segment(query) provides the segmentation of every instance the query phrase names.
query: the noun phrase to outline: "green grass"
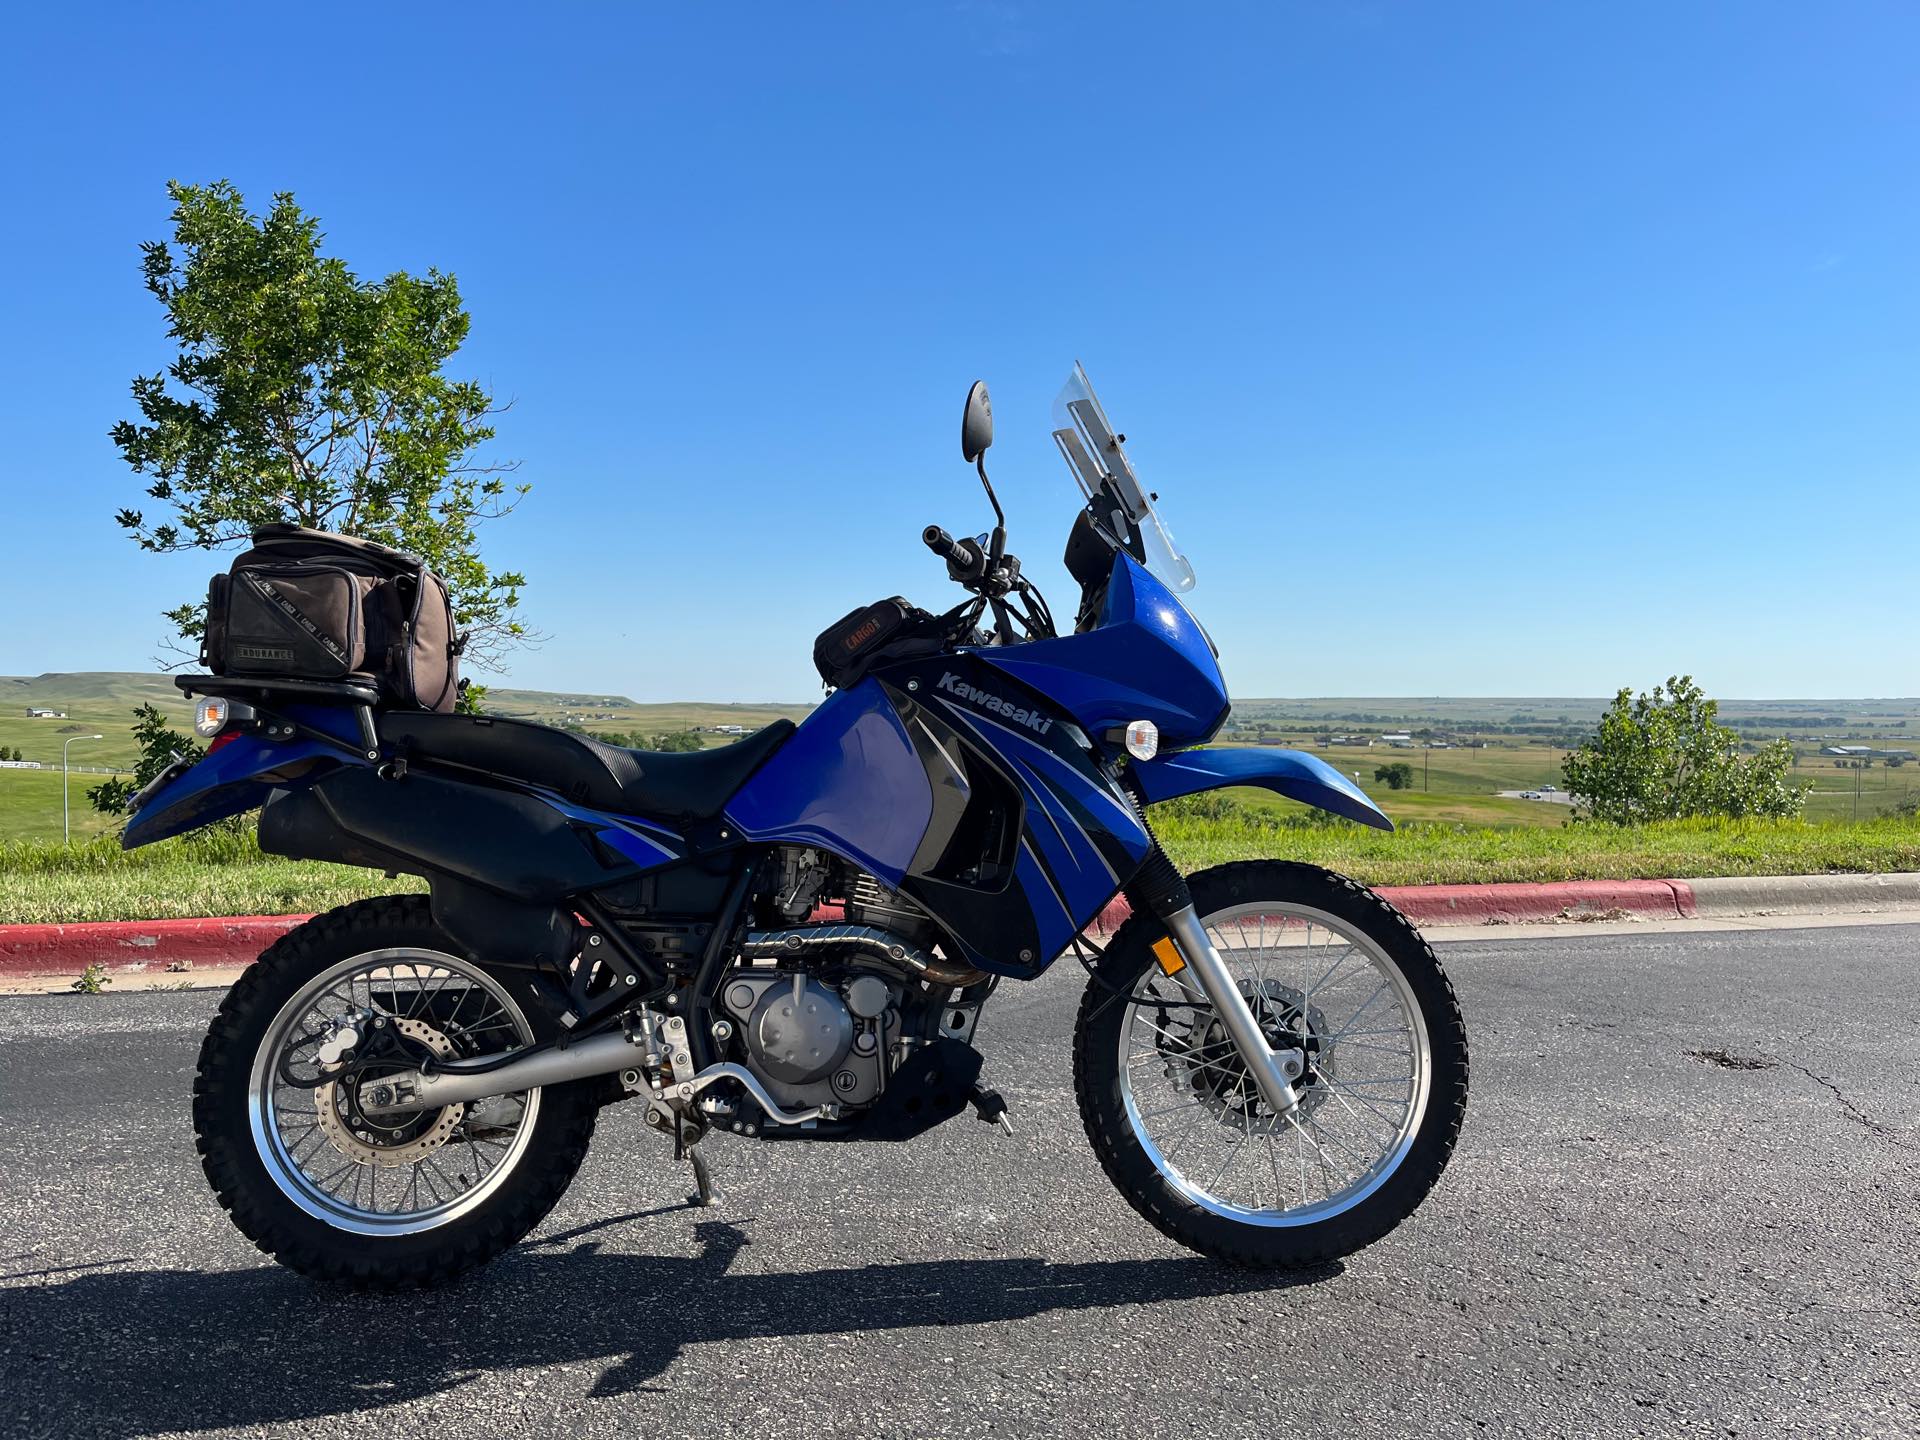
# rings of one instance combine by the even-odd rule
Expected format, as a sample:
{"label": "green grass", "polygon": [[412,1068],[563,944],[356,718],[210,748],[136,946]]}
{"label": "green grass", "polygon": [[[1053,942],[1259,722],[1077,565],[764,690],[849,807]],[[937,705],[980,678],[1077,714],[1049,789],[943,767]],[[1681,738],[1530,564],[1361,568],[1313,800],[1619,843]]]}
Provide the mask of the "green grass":
{"label": "green grass", "polygon": [[[1245,858],[1293,858],[1321,864],[1375,885],[1920,870],[1920,820],[1887,818],[1856,825],[1792,822],[1683,822],[1627,830],[1600,826],[1479,828],[1418,823],[1392,834],[1240,804],[1228,797],[1200,797],[1155,808],[1155,826],[1176,862],[1187,870]],[[249,833],[217,829],[125,853],[107,836],[73,848],[17,842],[0,846],[0,924],[314,912],[371,895],[422,888],[411,876],[391,881],[376,872],[265,856]]]}
{"label": "green grass", "polygon": [[1233,860],[1265,857],[1303,859],[1378,885],[1870,872],[1920,870],[1920,819],[1888,817],[1856,824],[1754,821],[1689,821],[1623,829],[1589,824],[1495,828],[1415,823],[1392,833],[1243,805],[1230,798],[1203,797],[1154,809],[1154,826],[1175,862],[1189,870]]}
{"label": "green grass", "polygon": [[125,853],[111,835],[72,847],[24,842],[0,843],[0,923],[75,923],[93,921],[316,912],[368,896],[425,888],[411,876],[391,881],[379,872],[264,855],[250,832],[214,829]]}

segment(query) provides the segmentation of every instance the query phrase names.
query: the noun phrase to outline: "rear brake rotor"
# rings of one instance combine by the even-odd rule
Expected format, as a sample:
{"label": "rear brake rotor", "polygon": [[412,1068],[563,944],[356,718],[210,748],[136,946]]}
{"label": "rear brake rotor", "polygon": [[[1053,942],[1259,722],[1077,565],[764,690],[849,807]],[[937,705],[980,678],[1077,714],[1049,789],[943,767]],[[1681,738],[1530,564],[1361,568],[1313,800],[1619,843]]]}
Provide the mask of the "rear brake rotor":
{"label": "rear brake rotor", "polygon": [[[436,1111],[411,1112],[371,1119],[360,1110],[356,1097],[361,1084],[379,1084],[378,1078],[364,1075],[345,1082],[328,1081],[313,1090],[320,1128],[328,1141],[340,1154],[357,1163],[388,1168],[408,1167],[447,1142],[468,1112],[466,1103],[455,1103]],[[396,1019],[393,1026],[400,1037],[426,1047],[436,1058],[447,1059],[455,1053],[451,1043],[445,1036],[420,1020]]]}

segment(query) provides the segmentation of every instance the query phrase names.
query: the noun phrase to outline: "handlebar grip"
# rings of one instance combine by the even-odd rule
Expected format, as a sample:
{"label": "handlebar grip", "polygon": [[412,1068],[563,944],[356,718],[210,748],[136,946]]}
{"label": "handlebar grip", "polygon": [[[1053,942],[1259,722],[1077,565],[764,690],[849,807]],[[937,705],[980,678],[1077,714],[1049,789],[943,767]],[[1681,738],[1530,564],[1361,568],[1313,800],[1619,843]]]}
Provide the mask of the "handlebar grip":
{"label": "handlebar grip", "polygon": [[985,572],[985,558],[977,545],[967,540],[956,540],[938,525],[928,525],[923,532],[922,539],[929,549],[948,562],[950,567],[962,575],[978,575]]}

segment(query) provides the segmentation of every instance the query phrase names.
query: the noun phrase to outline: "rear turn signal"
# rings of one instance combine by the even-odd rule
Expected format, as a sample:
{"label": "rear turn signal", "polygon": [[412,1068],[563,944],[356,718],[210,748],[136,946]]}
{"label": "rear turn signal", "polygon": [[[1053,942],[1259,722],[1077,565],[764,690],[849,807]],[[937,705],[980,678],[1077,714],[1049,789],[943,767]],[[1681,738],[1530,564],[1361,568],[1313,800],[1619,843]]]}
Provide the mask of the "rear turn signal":
{"label": "rear turn signal", "polygon": [[226,724],[230,714],[228,702],[223,698],[209,697],[199,701],[196,707],[194,722],[195,733],[203,738],[210,738],[219,734]]}

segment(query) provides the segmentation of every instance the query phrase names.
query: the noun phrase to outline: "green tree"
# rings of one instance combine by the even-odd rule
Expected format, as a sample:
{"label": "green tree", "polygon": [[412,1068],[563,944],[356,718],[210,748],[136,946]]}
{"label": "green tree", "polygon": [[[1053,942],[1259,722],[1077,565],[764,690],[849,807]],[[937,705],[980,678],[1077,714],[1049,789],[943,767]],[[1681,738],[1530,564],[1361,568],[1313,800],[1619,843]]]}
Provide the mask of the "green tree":
{"label": "green tree", "polygon": [[[418,554],[450,582],[457,619],[470,635],[469,656],[491,663],[526,634],[517,616],[524,575],[489,569],[479,556],[477,527],[512,510],[529,487],[505,481],[512,465],[482,463],[473,452],[494,436],[495,401],[482,385],[442,373],[470,330],[455,278],[435,270],[362,282],[340,258],[322,255],[320,225],[283,192],[263,216],[252,215],[236,187],[221,180],[205,187],[170,182],[172,239],[143,245],[144,282],[164,308],[177,354],[165,370],[131,382],[140,417],[113,425],[111,438],[135,472],[152,477],[145,494],[167,512],[154,520],[143,509],[121,509],[116,518],[144,550],[165,553],[236,546],[261,522],[282,521],[365,536]],[[205,604],[186,604],[166,613],[183,638],[199,636]]]}
{"label": "green tree", "polygon": [[704,747],[697,730],[689,730],[653,735],[643,748],[656,751],[679,752],[701,751]]}
{"label": "green tree", "polygon": [[1695,817],[1795,817],[1803,809],[1808,789],[1788,782],[1792,751],[1785,738],[1769,742],[1750,757],[1741,757],[1737,732],[1717,722],[1717,702],[1708,698],[1688,675],[1636,696],[1630,688],[1621,688],[1592,736],[1563,760],[1564,785],[1577,799],[1580,816],[1617,824]]}
{"label": "green tree", "polygon": [[1375,779],[1393,790],[1409,789],[1413,786],[1414,774],[1411,764],[1407,762],[1395,762],[1378,767],[1375,772]]}
{"label": "green tree", "polygon": [[131,780],[115,776],[88,790],[87,797],[96,811],[111,814],[126,814],[132,797],[180,755],[197,760],[205,749],[189,737],[171,729],[164,715],[153,705],[141,705],[135,711],[134,735],[140,750],[140,757]]}

